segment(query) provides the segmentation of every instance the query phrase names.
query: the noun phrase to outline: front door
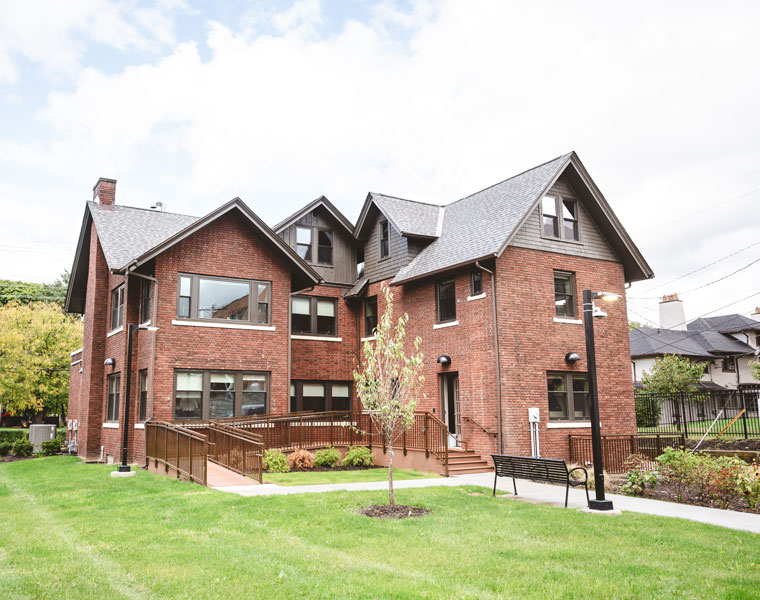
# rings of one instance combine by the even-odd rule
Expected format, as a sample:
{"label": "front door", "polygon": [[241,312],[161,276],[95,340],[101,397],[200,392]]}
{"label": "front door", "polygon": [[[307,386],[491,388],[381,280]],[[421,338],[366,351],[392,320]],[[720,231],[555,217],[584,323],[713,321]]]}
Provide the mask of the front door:
{"label": "front door", "polygon": [[441,375],[441,404],[443,419],[448,428],[449,435],[448,437],[449,447],[456,447],[460,446],[461,439],[460,434],[460,410],[458,373],[447,373]]}

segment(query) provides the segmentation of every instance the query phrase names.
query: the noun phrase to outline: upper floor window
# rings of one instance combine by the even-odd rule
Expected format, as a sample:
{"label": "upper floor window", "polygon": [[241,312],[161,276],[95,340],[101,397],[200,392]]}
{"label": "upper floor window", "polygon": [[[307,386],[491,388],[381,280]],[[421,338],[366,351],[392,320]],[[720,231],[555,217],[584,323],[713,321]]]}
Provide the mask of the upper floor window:
{"label": "upper floor window", "polygon": [[111,331],[123,326],[124,296],[124,286],[123,284],[111,291]]}
{"label": "upper floor window", "polygon": [[322,264],[333,265],[333,232],[329,230],[317,229],[317,239],[318,245],[317,254],[318,262]]}
{"label": "upper floor window", "polygon": [[[320,264],[333,265],[333,231],[328,229],[323,229],[316,227],[296,226],[296,249],[299,256],[306,261],[311,263],[316,254],[316,262]],[[316,241],[316,251],[313,247]]]}
{"label": "upper floor window", "polygon": [[555,238],[570,241],[579,241],[578,210],[578,203],[574,200],[554,195],[545,195],[541,202],[542,220],[542,230],[543,236]]}
{"label": "upper floor window", "polygon": [[454,278],[437,282],[436,290],[437,306],[437,320],[439,323],[456,320],[456,308],[455,285]]}
{"label": "upper floor window", "polygon": [[337,300],[332,298],[324,298],[312,296],[294,296],[292,300],[291,317],[291,332],[296,334],[337,335]]}
{"label": "upper floor window", "polygon": [[471,272],[471,296],[476,296],[482,294],[483,292],[482,275],[482,271],[476,270]]}
{"label": "upper floor window", "polygon": [[298,255],[307,262],[311,262],[312,258],[312,231],[310,227],[296,227],[296,247]]}
{"label": "upper floor window", "polygon": [[549,373],[547,377],[549,416],[549,420],[576,421],[590,421],[589,391],[588,378],[586,374],[574,373]]}
{"label": "upper floor window", "polygon": [[150,321],[151,317],[152,284],[152,282],[147,280],[142,280],[141,284],[140,307],[140,322],[143,323]]}
{"label": "upper floor window", "polygon": [[575,287],[575,277],[573,273],[560,271],[554,271],[555,313],[557,317],[576,317]]}
{"label": "upper floor window", "polygon": [[365,335],[367,337],[373,336],[378,323],[377,306],[377,296],[373,296],[365,300],[364,307]]}
{"label": "upper floor window", "polygon": [[759,348],[760,348],[760,333],[756,333],[755,336],[755,346]]}
{"label": "upper floor window", "polygon": [[389,226],[387,221],[382,221],[380,224],[380,258],[384,258],[389,256]]}
{"label": "upper floor window", "polygon": [[177,314],[178,318],[206,319],[211,320],[231,320],[263,325],[269,325],[271,316],[271,282],[192,275],[179,275]]}
{"label": "upper floor window", "polygon": [[176,419],[224,418],[236,416],[245,416],[266,414],[268,406],[268,375],[264,373],[248,373],[200,371],[192,372],[178,371],[175,377],[175,391],[174,414]]}
{"label": "upper floor window", "polygon": [[143,423],[146,419],[147,409],[147,370],[141,370],[139,373],[139,398],[138,421]]}
{"label": "upper floor window", "polygon": [[120,390],[120,374],[109,374],[107,381],[107,400],[106,421],[113,422],[118,422],[119,416]]}
{"label": "upper floor window", "polygon": [[736,365],[734,357],[724,357],[722,360],[722,372],[736,372]]}

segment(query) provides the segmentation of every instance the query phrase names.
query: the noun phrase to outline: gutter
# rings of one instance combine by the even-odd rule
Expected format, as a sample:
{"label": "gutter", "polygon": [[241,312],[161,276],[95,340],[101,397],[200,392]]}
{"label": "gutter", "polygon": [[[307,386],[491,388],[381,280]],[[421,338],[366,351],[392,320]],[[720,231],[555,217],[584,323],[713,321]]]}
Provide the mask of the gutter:
{"label": "gutter", "polygon": [[497,423],[498,429],[497,442],[499,455],[503,453],[503,437],[502,414],[501,370],[500,365],[498,326],[497,315],[495,285],[495,273],[484,267],[477,260],[474,264],[479,269],[489,274],[491,282],[492,305],[494,340],[494,346],[497,383]]}

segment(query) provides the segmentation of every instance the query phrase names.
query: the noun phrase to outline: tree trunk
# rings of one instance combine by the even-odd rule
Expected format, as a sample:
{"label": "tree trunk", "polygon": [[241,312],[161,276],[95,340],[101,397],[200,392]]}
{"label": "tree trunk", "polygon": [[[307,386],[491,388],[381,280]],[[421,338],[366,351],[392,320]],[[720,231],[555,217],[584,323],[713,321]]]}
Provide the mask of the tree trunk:
{"label": "tree trunk", "polygon": [[393,460],[393,452],[391,444],[389,444],[388,453],[388,473],[389,495],[389,503],[391,506],[395,505],[393,485],[393,468],[392,464]]}

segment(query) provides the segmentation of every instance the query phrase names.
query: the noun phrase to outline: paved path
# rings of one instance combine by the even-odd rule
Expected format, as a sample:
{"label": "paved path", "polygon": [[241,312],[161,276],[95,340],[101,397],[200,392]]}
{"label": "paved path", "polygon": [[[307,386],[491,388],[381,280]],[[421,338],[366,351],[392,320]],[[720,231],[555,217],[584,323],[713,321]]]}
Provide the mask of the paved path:
{"label": "paved path", "polygon": [[207,463],[207,483],[208,487],[221,488],[221,487],[228,488],[228,487],[243,488],[249,486],[256,486],[258,482],[214,463],[209,460]]}
{"label": "paved path", "polygon": [[[607,498],[611,499],[616,510],[688,519],[734,529],[760,533],[760,515],[703,507],[693,506],[648,499],[607,494]],[[387,489],[387,481],[373,482],[296,486],[279,486],[272,484],[216,487],[221,491],[247,496],[317,493],[333,491],[350,491],[383,490]],[[445,486],[474,485],[493,488],[493,474],[481,473],[442,478],[409,480],[394,482],[394,489],[398,490],[402,489]],[[533,503],[564,506],[565,487],[518,480],[517,488],[520,498]],[[586,508],[585,495],[583,490],[574,489],[570,491],[569,508]],[[512,479],[499,478],[497,489],[512,492]]]}

